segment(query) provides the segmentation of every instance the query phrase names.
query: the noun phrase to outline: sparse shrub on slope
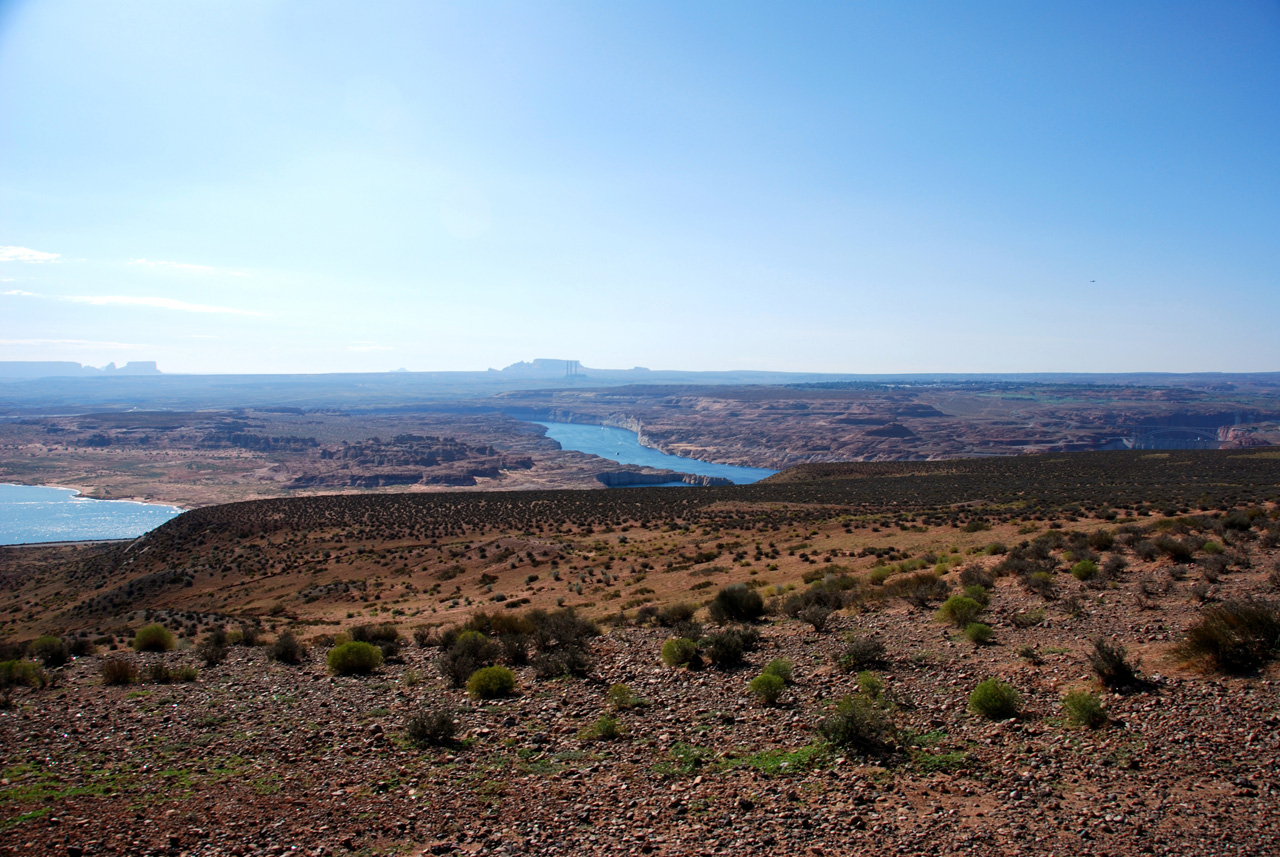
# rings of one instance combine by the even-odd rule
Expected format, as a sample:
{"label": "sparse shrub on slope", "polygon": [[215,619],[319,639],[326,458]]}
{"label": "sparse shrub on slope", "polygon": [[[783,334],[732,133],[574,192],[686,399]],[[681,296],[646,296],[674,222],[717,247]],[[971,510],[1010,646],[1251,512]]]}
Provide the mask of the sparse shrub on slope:
{"label": "sparse shrub on slope", "polygon": [[336,646],[328,653],[327,662],[329,670],[338,675],[367,675],[383,664],[383,655],[379,648],[367,642],[349,641]]}
{"label": "sparse shrub on slope", "polygon": [[508,668],[501,666],[491,666],[478,669],[467,681],[467,690],[469,695],[476,699],[490,699],[511,695],[515,688],[515,674]]}
{"label": "sparse shrub on slope", "polygon": [[411,743],[418,747],[443,746],[452,742],[458,728],[453,710],[446,708],[423,707],[413,714],[405,724],[406,735]]}
{"label": "sparse shrub on slope", "polygon": [[594,660],[589,640],[600,635],[600,629],[595,623],[578,615],[570,608],[549,612],[532,609],[527,615],[528,621],[534,626],[530,636],[533,652],[532,662],[536,673],[540,678],[565,675],[582,676],[586,675]]}
{"label": "sparse shrub on slope", "polygon": [[295,665],[301,663],[305,654],[304,648],[291,631],[286,630],[281,632],[269,649],[269,656],[274,660],[281,663]]}
{"label": "sparse shrub on slope", "polygon": [[1118,690],[1133,686],[1138,683],[1136,664],[1129,662],[1127,650],[1121,645],[1099,638],[1095,640],[1093,650],[1090,656],[1090,664],[1102,684],[1111,689]]}
{"label": "sparse shrub on slope", "polygon": [[483,667],[494,665],[498,658],[500,648],[478,630],[467,630],[462,632],[442,654],[440,658],[440,670],[454,687],[463,687],[474,672]]}
{"label": "sparse shrub on slope", "polygon": [[664,664],[672,667],[688,665],[697,657],[697,645],[693,640],[686,638],[671,638],[664,643],[661,652],[661,658]]}
{"label": "sparse shrub on slope", "polygon": [[982,611],[982,605],[973,599],[962,595],[953,595],[944,602],[938,610],[935,618],[941,621],[948,622],[962,629],[975,620]]}
{"label": "sparse shrub on slope", "polygon": [[740,582],[722,588],[709,607],[709,617],[718,624],[725,624],[731,622],[748,622],[756,619],[764,614],[764,603],[759,593]]}
{"label": "sparse shrub on slope", "polygon": [[1063,700],[1064,710],[1070,723],[1075,726],[1095,729],[1105,724],[1108,718],[1097,695],[1084,691],[1070,691]]}
{"label": "sparse shrub on slope", "polygon": [[1175,653],[1186,660],[1199,662],[1211,669],[1226,673],[1243,674],[1255,671],[1280,655],[1280,612],[1274,604],[1261,601],[1232,601],[1205,611],[1200,620],[1188,629],[1186,639],[1175,648]]}
{"label": "sparse shrub on slope", "polygon": [[852,633],[846,636],[845,647],[838,660],[840,667],[847,672],[859,671],[882,665],[886,659],[886,650],[884,644],[874,636],[856,634]]}
{"label": "sparse shrub on slope", "polygon": [[44,672],[40,665],[28,660],[7,660],[0,662],[0,708],[6,709],[10,707],[12,689],[16,687],[31,687],[36,688],[44,686],[47,680]]}
{"label": "sparse shrub on slope", "polygon": [[1002,720],[1016,717],[1020,711],[1020,697],[1016,690],[1010,685],[998,679],[992,678],[980,682],[971,693],[969,700],[969,710],[991,720]]}
{"label": "sparse shrub on slope", "polygon": [[172,634],[160,624],[152,624],[139,629],[132,642],[133,650],[141,652],[164,652],[171,651],[174,647],[175,642]]}
{"label": "sparse shrub on slope", "polygon": [[701,641],[702,648],[713,665],[720,669],[731,669],[742,664],[745,654],[755,649],[759,639],[758,633],[751,628],[731,628],[716,634],[710,635]]}
{"label": "sparse shrub on slope", "polygon": [[782,658],[771,660],[765,667],[762,672],[777,675],[785,684],[789,685],[793,683],[793,673],[794,667],[793,663],[790,659]]}
{"label": "sparse shrub on slope", "polygon": [[31,657],[40,661],[45,667],[52,668],[64,665],[70,658],[69,648],[64,640],[55,636],[45,635],[36,639],[30,644],[29,653]]}
{"label": "sparse shrub on slope", "polygon": [[785,681],[775,673],[763,672],[749,682],[749,689],[754,697],[763,705],[774,705],[781,696],[785,688]]}
{"label": "sparse shrub on slope", "polygon": [[884,710],[862,696],[846,696],[838,704],[835,710],[818,724],[818,728],[823,737],[834,745],[868,755],[880,754],[886,752],[896,737],[896,731]]}
{"label": "sparse shrub on slope", "polygon": [[127,685],[137,681],[138,675],[136,666],[129,659],[122,657],[107,657],[101,663],[100,670],[104,684],[111,686]]}
{"label": "sparse shrub on slope", "polygon": [[368,643],[378,647],[382,654],[384,661],[390,662],[397,661],[404,641],[400,635],[396,625],[389,622],[358,625],[351,629],[350,635],[352,641]]}

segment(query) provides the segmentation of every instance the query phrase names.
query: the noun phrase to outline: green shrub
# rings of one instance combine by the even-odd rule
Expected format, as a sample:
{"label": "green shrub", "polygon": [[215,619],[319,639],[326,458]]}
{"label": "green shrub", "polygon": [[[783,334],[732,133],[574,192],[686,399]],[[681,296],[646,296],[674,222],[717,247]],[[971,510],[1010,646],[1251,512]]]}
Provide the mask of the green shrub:
{"label": "green shrub", "polygon": [[423,707],[413,714],[406,723],[406,734],[409,741],[416,747],[443,746],[452,742],[458,728],[453,710],[445,708],[431,708]]}
{"label": "green shrub", "polygon": [[284,630],[268,650],[269,657],[278,662],[286,664],[300,664],[305,654],[305,649],[291,631]]}
{"label": "green shrub", "polygon": [[1099,679],[1106,687],[1117,690],[1137,684],[1137,667],[1129,661],[1126,649],[1119,644],[1113,644],[1101,638],[1094,640],[1094,647],[1090,657],[1091,666]]}
{"label": "green shrub", "polygon": [[10,696],[12,688],[21,686],[37,688],[44,686],[47,681],[44,671],[40,665],[28,660],[7,660],[0,662],[0,708],[8,708],[10,704]]}
{"label": "green shrub", "polygon": [[146,673],[146,680],[151,683],[158,684],[168,684],[174,679],[168,667],[161,661],[157,661],[148,667]]}
{"label": "green shrub", "polygon": [[759,639],[758,633],[751,628],[731,628],[717,634],[710,635],[701,641],[702,646],[712,664],[721,669],[731,669],[742,664],[746,653],[755,649]]}
{"label": "green shrub", "polygon": [[179,667],[171,672],[171,676],[172,680],[185,683],[193,682],[197,680],[198,676],[198,670],[194,667],[187,665]]}
{"label": "green shrub", "polygon": [[1064,710],[1070,723],[1076,727],[1097,728],[1105,724],[1108,718],[1097,695],[1084,691],[1070,691],[1063,700]]}
{"label": "green shrub", "polygon": [[976,645],[984,645],[990,642],[993,637],[993,631],[991,627],[983,623],[973,622],[966,626],[964,633],[968,640]]}
{"label": "green shrub", "polygon": [[618,739],[622,734],[622,730],[618,720],[607,713],[599,717],[594,724],[579,731],[578,736],[582,741],[610,741]]}
{"label": "green shrub", "polygon": [[747,622],[758,618],[764,614],[764,603],[759,593],[740,582],[721,588],[709,608],[709,617],[718,624],[724,624],[728,622]]}
{"label": "green shrub", "polygon": [[644,706],[646,702],[639,697],[625,684],[619,683],[611,685],[606,694],[606,701],[609,706],[617,710],[627,710]]}
{"label": "green shrub", "polygon": [[1020,698],[1016,690],[1010,685],[998,679],[992,678],[980,682],[971,693],[969,700],[969,710],[991,720],[1001,720],[1016,717],[1020,710]]}
{"label": "green shrub", "polygon": [[884,663],[886,658],[886,650],[884,644],[874,636],[853,634],[846,636],[844,649],[838,660],[839,664],[844,671],[850,672],[880,665]]}
{"label": "green shrub", "polygon": [[366,642],[349,641],[340,644],[331,649],[327,657],[327,664],[330,671],[338,675],[367,675],[383,664],[383,654],[377,646]]}
{"label": "green shrub", "polygon": [[160,624],[152,624],[139,629],[132,642],[133,650],[141,652],[164,652],[171,651],[174,647],[175,642],[172,634]]}
{"label": "green shrub", "polygon": [[1185,640],[1175,647],[1175,653],[1188,661],[1198,661],[1215,670],[1226,673],[1241,674],[1249,673],[1263,666],[1277,656],[1280,643],[1280,612],[1275,605],[1261,601],[1231,601],[1206,611],[1198,622],[1189,628]]}
{"label": "green shrub", "polygon": [[818,729],[825,739],[834,745],[869,755],[885,752],[894,740],[896,732],[886,713],[868,699],[862,697],[847,696],[842,699],[833,712],[819,723]]}
{"label": "green shrub", "polygon": [[779,658],[771,661],[766,665],[763,671],[764,673],[777,675],[785,684],[789,685],[793,683],[793,664],[791,660],[784,658]]}
{"label": "green shrub", "polygon": [[54,668],[64,665],[70,658],[69,648],[64,640],[58,637],[50,635],[45,635],[38,638],[31,643],[28,652],[31,657],[40,661],[45,667]]}
{"label": "green shrub", "polygon": [[462,687],[473,674],[482,667],[494,665],[499,655],[499,647],[478,630],[467,630],[460,633],[442,654],[440,660],[440,670],[454,687]]}
{"label": "green shrub", "polygon": [[101,662],[100,670],[104,684],[111,686],[127,685],[137,681],[138,675],[136,666],[128,659],[121,657],[107,657]]}
{"label": "green shrub", "polygon": [[478,669],[467,681],[467,693],[475,699],[489,699],[511,695],[515,688],[515,674],[508,668],[501,666],[489,666]]}
{"label": "green shrub", "polygon": [[941,605],[936,614],[937,620],[948,622],[962,629],[974,620],[982,611],[983,607],[978,601],[963,595],[954,595],[949,598]]}
{"label": "green shrub", "polygon": [[884,684],[877,674],[868,670],[859,673],[857,677],[858,691],[868,699],[875,701],[879,701],[884,691]]}
{"label": "green shrub", "polygon": [[693,640],[685,638],[673,638],[668,640],[663,644],[661,652],[661,659],[667,665],[672,667],[690,664],[697,656],[697,647]]}
{"label": "green shrub", "polygon": [[990,604],[990,595],[988,587],[981,585],[972,585],[964,587],[963,596],[974,601],[984,608]]}
{"label": "green shrub", "polygon": [[350,632],[351,640],[359,642],[366,642],[376,646],[381,650],[385,662],[399,662],[400,652],[406,641],[400,634],[397,626],[390,622],[364,624],[353,627]]}
{"label": "green shrub", "polygon": [[1075,563],[1071,569],[1071,574],[1078,580],[1083,582],[1093,579],[1098,573],[1098,567],[1096,563],[1091,560],[1086,559]]}
{"label": "green shrub", "polygon": [[749,690],[761,704],[768,705],[775,704],[785,689],[785,682],[780,676],[769,672],[763,672],[749,683]]}

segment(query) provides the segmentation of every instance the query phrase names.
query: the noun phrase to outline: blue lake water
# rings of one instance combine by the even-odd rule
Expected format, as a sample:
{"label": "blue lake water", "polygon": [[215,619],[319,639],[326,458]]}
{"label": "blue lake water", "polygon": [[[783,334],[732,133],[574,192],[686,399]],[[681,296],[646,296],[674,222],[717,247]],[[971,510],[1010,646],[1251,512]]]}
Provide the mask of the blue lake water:
{"label": "blue lake water", "polygon": [[123,501],[104,501],[82,497],[74,489],[0,484],[0,545],[9,545],[46,542],[136,538],[183,512],[178,507]]}
{"label": "blue lake water", "polygon": [[547,436],[559,442],[563,448],[588,453],[620,463],[661,468],[700,475],[726,478],[737,484],[750,484],[774,474],[774,470],[720,464],[670,455],[641,445],[635,433],[623,429],[593,425],[537,421],[547,428]]}

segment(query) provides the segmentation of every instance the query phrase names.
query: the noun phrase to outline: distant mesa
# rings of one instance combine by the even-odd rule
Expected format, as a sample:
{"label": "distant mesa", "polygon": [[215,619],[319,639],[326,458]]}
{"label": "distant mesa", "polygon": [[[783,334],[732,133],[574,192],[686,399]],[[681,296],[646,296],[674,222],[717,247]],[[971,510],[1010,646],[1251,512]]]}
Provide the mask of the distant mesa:
{"label": "distant mesa", "polygon": [[501,370],[493,370],[507,377],[537,379],[559,378],[576,376],[580,377],[592,373],[601,373],[611,376],[628,376],[650,372],[648,368],[637,367],[627,370],[594,369],[583,366],[578,360],[539,358],[532,361],[521,361],[505,367]]}
{"label": "distant mesa", "polygon": [[0,361],[0,378],[13,379],[34,379],[54,377],[84,377],[109,375],[122,376],[162,375],[155,361],[131,361],[118,368],[113,361],[101,369],[68,361]]}

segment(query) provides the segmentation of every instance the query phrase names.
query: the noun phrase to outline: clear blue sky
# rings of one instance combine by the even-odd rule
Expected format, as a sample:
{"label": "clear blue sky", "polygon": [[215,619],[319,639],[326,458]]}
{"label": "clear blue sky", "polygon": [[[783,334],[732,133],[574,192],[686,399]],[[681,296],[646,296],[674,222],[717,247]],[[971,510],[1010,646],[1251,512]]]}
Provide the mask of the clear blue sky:
{"label": "clear blue sky", "polygon": [[976,371],[1280,370],[1280,2],[869,3],[623,2],[0,2],[0,360],[157,361],[167,372],[482,369],[536,357],[577,358],[586,366],[855,372]]}

